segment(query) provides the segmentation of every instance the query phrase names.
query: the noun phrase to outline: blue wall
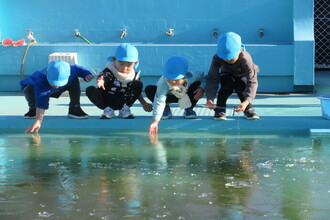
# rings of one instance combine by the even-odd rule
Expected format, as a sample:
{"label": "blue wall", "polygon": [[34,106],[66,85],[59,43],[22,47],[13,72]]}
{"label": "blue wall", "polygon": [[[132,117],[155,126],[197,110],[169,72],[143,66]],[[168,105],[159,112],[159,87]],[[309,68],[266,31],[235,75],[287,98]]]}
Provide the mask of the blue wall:
{"label": "blue wall", "polygon": [[[82,0],[58,1],[36,0],[27,1],[15,0],[0,0],[0,28],[1,38],[11,38],[15,40],[26,38],[27,29],[31,29],[38,43],[30,47],[25,61],[24,72],[28,75],[34,71],[47,65],[48,55],[54,52],[77,52],[79,64],[91,69],[103,68],[107,57],[113,54],[116,46],[123,42],[131,42],[138,47],[140,54],[140,66],[145,84],[153,83],[161,74],[163,65],[166,59],[173,55],[183,55],[190,61],[190,70],[199,70],[207,72],[213,55],[216,50],[217,38],[213,36],[213,30],[218,28],[218,35],[231,30],[241,35],[256,64],[261,67],[259,92],[287,92],[294,91],[296,86],[314,86],[314,75],[313,4],[313,0],[210,0],[206,1],[194,0],[96,0],[92,1]],[[0,91],[7,91],[18,90],[17,83],[19,79],[21,63],[26,46],[18,47],[6,47],[0,46],[0,55]],[[79,29],[80,34],[93,43],[89,46],[81,39],[74,36],[74,29]],[[170,28],[174,28],[174,36],[170,37],[164,33]],[[120,40],[121,29],[126,29],[128,35]],[[264,36],[260,37],[259,32],[260,28],[264,29]]]}
{"label": "blue wall", "polygon": [[[46,0],[31,0],[27,1],[17,0],[0,0],[3,11],[0,25],[3,38],[20,39],[26,37],[27,29],[32,29],[39,43],[82,42],[73,36],[74,29],[78,28],[82,35],[94,43],[134,42],[139,43],[178,43],[182,44],[199,43],[215,43],[216,39],[211,35],[214,28],[219,29],[219,33],[230,31],[239,33],[246,43],[268,43],[283,44],[292,43],[293,37],[293,22],[292,18],[293,12],[293,5],[292,0],[210,0],[206,1],[196,0],[95,0],[58,0],[54,1]],[[120,32],[123,27],[127,29],[128,36],[120,40]],[[169,37],[164,34],[169,28],[173,28],[175,33],[174,37]],[[266,36],[261,39],[258,34],[259,28],[264,28]]]}

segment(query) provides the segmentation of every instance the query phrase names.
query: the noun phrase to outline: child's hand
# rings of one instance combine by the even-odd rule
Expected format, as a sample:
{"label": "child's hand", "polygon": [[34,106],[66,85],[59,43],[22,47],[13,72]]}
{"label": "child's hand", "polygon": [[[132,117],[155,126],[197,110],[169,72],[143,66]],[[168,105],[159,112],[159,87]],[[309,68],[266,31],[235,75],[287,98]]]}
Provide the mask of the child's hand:
{"label": "child's hand", "polygon": [[216,107],[213,102],[212,100],[207,100],[207,102],[205,106],[206,107],[210,109],[215,109]]}
{"label": "child's hand", "polygon": [[157,134],[158,132],[158,121],[153,121],[150,125],[149,130],[149,134]]}
{"label": "child's hand", "polygon": [[83,79],[87,82],[89,82],[95,77],[91,74],[88,74],[90,75],[88,75]]}
{"label": "child's hand", "polygon": [[143,109],[147,112],[151,112],[153,109],[153,108],[152,104],[147,103],[143,103],[142,105]]}
{"label": "child's hand", "polygon": [[97,79],[97,84],[98,88],[100,88],[104,90],[105,90],[104,82],[104,78],[105,77],[101,76]]}
{"label": "child's hand", "polygon": [[38,120],[36,120],[33,125],[32,125],[24,131],[26,132],[24,133],[32,132],[30,133],[36,132],[34,133],[38,133],[39,130],[41,126],[41,122]]}
{"label": "child's hand", "polygon": [[197,88],[194,92],[195,94],[194,99],[197,100],[201,99],[203,97],[204,93],[204,89],[202,88]]}
{"label": "child's hand", "polygon": [[249,101],[245,101],[241,103],[236,107],[234,109],[235,112],[241,112],[245,111],[246,108],[250,102]]}

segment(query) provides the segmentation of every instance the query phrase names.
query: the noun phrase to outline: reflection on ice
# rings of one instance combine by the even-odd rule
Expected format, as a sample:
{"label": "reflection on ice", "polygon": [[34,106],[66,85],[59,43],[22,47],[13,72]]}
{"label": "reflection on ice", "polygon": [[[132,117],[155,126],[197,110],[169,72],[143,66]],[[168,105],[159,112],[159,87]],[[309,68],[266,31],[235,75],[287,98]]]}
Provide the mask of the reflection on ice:
{"label": "reflection on ice", "polygon": [[249,183],[244,181],[234,181],[232,182],[226,183],[225,185],[226,187],[241,188],[248,187],[252,187],[254,186]]}
{"label": "reflection on ice", "polygon": [[46,218],[50,217],[54,215],[54,213],[50,213],[45,211],[43,212],[39,212],[38,215],[39,217]]}
{"label": "reflection on ice", "polygon": [[257,167],[262,168],[268,169],[272,169],[272,163],[269,161],[265,161],[267,162],[261,163],[256,164]]}

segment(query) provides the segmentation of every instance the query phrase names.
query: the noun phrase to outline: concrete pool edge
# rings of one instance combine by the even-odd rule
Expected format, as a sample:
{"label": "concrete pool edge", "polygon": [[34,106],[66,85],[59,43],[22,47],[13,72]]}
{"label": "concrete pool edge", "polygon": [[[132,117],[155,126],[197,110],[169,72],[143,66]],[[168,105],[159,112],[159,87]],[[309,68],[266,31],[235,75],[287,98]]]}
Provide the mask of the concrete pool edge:
{"label": "concrete pool edge", "polygon": [[[164,129],[169,129],[174,130],[178,129],[187,130],[230,130],[234,129],[249,130],[268,130],[272,129],[277,130],[299,130],[322,129],[329,129],[330,125],[330,121],[321,117],[313,116],[304,117],[300,116],[264,116],[259,120],[245,120],[242,116],[238,117],[234,116],[229,118],[225,121],[219,121],[213,120],[213,117],[207,116],[201,116],[196,119],[185,119],[179,116],[174,116],[173,118],[161,121],[159,125],[160,132]],[[151,119],[149,116],[138,116],[134,119],[127,119],[115,118],[108,120],[101,120],[96,116],[92,116],[88,119],[70,119],[65,116],[46,116],[43,122],[41,130],[44,129],[122,129],[129,129],[148,130]],[[0,118],[0,129],[20,129],[24,130],[34,123],[34,119],[25,119],[21,116],[6,116],[2,115]]]}

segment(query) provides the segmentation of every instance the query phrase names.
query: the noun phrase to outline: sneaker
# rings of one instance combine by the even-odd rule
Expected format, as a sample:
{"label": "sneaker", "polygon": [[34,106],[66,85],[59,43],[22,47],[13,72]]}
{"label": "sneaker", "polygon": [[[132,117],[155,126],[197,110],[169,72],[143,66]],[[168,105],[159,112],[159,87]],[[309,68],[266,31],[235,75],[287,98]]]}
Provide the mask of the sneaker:
{"label": "sneaker", "polygon": [[228,119],[226,117],[226,108],[217,108],[215,111],[214,120],[224,120]]}
{"label": "sneaker", "polygon": [[246,109],[244,112],[244,117],[249,120],[258,120],[260,117],[254,112],[254,108],[248,108],[250,109]]}
{"label": "sneaker", "polygon": [[67,116],[70,118],[79,119],[86,119],[90,116],[84,112],[81,108],[82,107],[75,107],[73,108],[69,108],[69,112]]}
{"label": "sneaker", "polygon": [[100,119],[110,119],[116,116],[114,110],[112,108],[108,107],[107,106],[104,110],[103,114],[101,114]]}
{"label": "sneaker", "polygon": [[35,108],[33,109],[29,109],[29,110],[24,116],[25,119],[32,119],[36,118],[36,109]]}
{"label": "sneaker", "polygon": [[119,112],[119,117],[123,118],[124,119],[131,119],[136,117],[131,113],[130,108],[129,106],[125,105],[123,107]]}
{"label": "sneaker", "polygon": [[171,106],[166,105],[164,109],[163,114],[161,118],[162,119],[168,119],[172,117],[172,113],[170,107]]}
{"label": "sneaker", "polygon": [[184,113],[183,117],[188,119],[192,119],[197,118],[196,112],[191,108],[186,108],[184,112]]}

